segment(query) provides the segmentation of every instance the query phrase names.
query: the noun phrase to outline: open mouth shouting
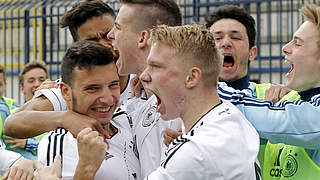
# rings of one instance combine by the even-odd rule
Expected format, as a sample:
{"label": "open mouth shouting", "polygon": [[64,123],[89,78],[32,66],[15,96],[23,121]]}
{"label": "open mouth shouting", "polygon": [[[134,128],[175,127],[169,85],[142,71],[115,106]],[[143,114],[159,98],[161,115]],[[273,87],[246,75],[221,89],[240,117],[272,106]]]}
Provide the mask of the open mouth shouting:
{"label": "open mouth shouting", "polygon": [[229,55],[225,55],[224,57],[223,66],[225,68],[232,68],[233,67],[235,62],[233,57]]}
{"label": "open mouth shouting", "polygon": [[286,60],[285,62],[290,66],[290,69],[286,75],[287,78],[290,77],[294,69],[294,64],[293,64],[290,62]]}
{"label": "open mouth shouting", "polygon": [[[157,94],[154,93],[155,97],[156,95],[157,100],[157,104],[156,111],[160,113],[161,113],[161,106],[162,108],[161,104],[162,106],[161,102],[162,102],[160,98]],[[162,110],[162,112],[163,112],[163,111]]]}

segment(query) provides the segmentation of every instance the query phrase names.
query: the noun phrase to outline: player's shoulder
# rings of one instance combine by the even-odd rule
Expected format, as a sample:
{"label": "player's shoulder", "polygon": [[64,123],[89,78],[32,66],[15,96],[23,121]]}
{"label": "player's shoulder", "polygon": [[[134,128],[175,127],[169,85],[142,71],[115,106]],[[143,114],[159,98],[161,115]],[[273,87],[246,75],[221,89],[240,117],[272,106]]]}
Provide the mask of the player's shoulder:
{"label": "player's shoulder", "polygon": [[223,100],[221,100],[221,102],[214,106],[208,113],[204,115],[202,119],[204,120],[214,118],[216,121],[223,118],[232,116],[241,114],[239,110],[231,103],[227,101]]}
{"label": "player's shoulder", "polygon": [[[166,152],[166,159],[162,161],[161,165],[164,169],[168,169],[170,171],[171,168],[184,169],[188,169],[192,167],[200,165],[198,163],[202,164],[203,162],[207,160],[206,155],[203,151],[203,150],[200,144],[200,147],[197,141],[195,141],[191,136],[193,135],[182,135],[177,138],[170,144],[168,149]],[[199,159],[201,159],[201,163],[200,163]],[[187,157],[187,162],[186,160]]]}
{"label": "player's shoulder", "polygon": [[126,117],[127,114],[126,109],[125,109],[122,107],[117,107],[114,113],[112,118],[114,119],[118,118],[122,118]]}
{"label": "player's shoulder", "polygon": [[42,144],[44,142],[48,143],[57,142],[59,142],[61,144],[67,144],[72,141],[76,140],[71,133],[67,130],[63,128],[57,128],[57,129],[50,131],[41,139]]}
{"label": "player's shoulder", "polygon": [[129,116],[125,109],[122,108],[122,105],[121,107],[117,107],[117,108],[114,113],[113,116],[112,120],[112,124],[118,128],[120,127],[120,129],[124,128],[125,129],[131,131],[133,124],[131,116]]}
{"label": "player's shoulder", "polygon": [[[221,101],[221,103],[212,108],[209,112],[202,117],[190,130],[187,135],[189,135],[191,139],[199,143],[206,144],[210,142],[207,140],[214,141],[223,141],[227,142],[237,137],[230,136],[236,134],[243,136],[245,133],[256,136],[256,132],[254,128],[250,123],[233,104],[225,101]],[[245,128],[246,132],[242,132]]]}
{"label": "player's shoulder", "polygon": [[69,131],[63,128],[58,128],[56,129],[51,131],[47,134],[56,135],[60,135],[71,134]]}

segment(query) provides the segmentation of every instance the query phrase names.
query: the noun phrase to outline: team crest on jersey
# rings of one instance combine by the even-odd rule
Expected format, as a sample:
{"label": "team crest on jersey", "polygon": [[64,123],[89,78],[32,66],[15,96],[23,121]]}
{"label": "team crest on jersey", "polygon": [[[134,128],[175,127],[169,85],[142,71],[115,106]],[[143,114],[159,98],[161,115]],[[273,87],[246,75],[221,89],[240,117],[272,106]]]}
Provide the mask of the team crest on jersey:
{"label": "team crest on jersey", "polygon": [[147,112],[144,117],[142,122],[142,126],[145,127],[147,127],[151,125],[155,120],[156,111],[156,107],[152,106],[147,110]]}
{"label": "team crest on jersey", "polygon": [[110,159],[111,158],[115,156],[109,153],[110,152],[106,152],[105,159],[106,160]]}
{"label": "team crest on jersey", "polygon": [[298,165],[297,161],[294,156],[290,155],[289,154],[286,158],[285,167],[283,170],[283,176],[286,177],[291,177],[297,172],[298,166]]}
{"label": "team crest on jersey", "polygon": [[280,158],[282,151],[283,153],[284,148],[283,147],[279,149],[279,152],[276,159],[275,159],[274,163],[273,163],[275,167],[272,168],[269,173],[272,177],[280,178],[281,177],[289,178],[293,176],[297,173],[298,169],[298,162],[296,159],[298,155],[297,153],[293,153],[291,149],[287,151],[291,154],[286,155],[283,162],[281,162],[282,163],[284,163],[283,165],[281,164],[280,165]]}

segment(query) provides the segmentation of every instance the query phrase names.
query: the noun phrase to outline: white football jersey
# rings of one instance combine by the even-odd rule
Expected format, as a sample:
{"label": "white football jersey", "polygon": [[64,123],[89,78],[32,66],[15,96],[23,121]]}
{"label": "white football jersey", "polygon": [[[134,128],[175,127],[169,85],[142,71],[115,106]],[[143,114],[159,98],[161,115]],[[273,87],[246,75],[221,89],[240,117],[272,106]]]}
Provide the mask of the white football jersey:
{"label": "white football jersey", "polygon": [[132,79],[133,78],[137,75],[134,74],[130,74],[130,76],[125,88],[120,94],[120,100],[118,106],[119,107],[125,103],[130,99],[131,99],[131,96],[132,92],[130,82]]}
{"label": "white football jersey", "polygon": [[61,92],[60,88],[52,88],[48,89],[45,89],[37,90],[33,98],[36,98],[42,95],[44,95],[51,103],[53,105],[54,111],[63,111],[67,110],[67,104],[62,95]]}
{"label": "white football jersey", "polygon": [[188,133],[180,136],[171,143],[166,153],[167,157],[158,169],[150,174],[146,179],[151,180],[193,180],[197,179],[206,180],[254,180],[259,179],[260,173],[259,165],[257,161],[257,156],[259,148],[259,136],[255,129],[240,112],[235,106],[228,102],[224,102],[214,107],[207,113],[192,127]]}
{"label": "white football jersey", "polygon": [[[141,179],[140,172],[140,166],[139,161],[135,154],[133,150],[133,146],[132,135],[130,131],[122,126],[123,121],[128,121],[126,114],[121,112],[116,112],[112,121],[112,125],[117,128],[117,133],[107,140],[109,144],[109,148],[106,153],[105,158],[96,174],[95,179],[98,180],[137,180]],[[73,137],[71,133],[64,129],[60,128],[50,132],[40,141],[38,148],[38,159],[46,165],[51,165],[56,154],[60,154],[62,157],[62,179],[73,179],[73,178],[77,165],[79,159],[77,145],[77,140]]]}
{"label": "white football jersey", "polygon": [[127,114],[132,117],[133,127],[134,141],[136,145],[141,167],[141,177],[143,178],[160,166],[161,160],[165,158],[165,152],[167,148],[163,142],[164,138],[163,136],[165,129],[170,128],[176,130],[181,126],[182,122],[180,118],[175,120],[164,121],[160,117],[160,113],[156,112],[157,99],[153,94],[147,101],[142,104],[141,101],[138,102],[139,108],[132,112]]}

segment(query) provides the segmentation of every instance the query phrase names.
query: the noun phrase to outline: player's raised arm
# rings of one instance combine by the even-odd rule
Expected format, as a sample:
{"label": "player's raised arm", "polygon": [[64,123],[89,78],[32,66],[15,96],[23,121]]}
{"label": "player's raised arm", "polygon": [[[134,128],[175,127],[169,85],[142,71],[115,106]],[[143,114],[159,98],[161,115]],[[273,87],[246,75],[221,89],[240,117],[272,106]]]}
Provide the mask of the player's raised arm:
{"label": "player's raised arm", "polygon": [[77,168],[75,173],[74,180],[89,180],[94,179],[96,173],[100,167],[101,164],[105,156],[105,153],[108,148],[108,145],[100,135],[99,137],[96,132],[89,128],[86,128],[81,131],[77,137],[78,146],[79,160]]}

